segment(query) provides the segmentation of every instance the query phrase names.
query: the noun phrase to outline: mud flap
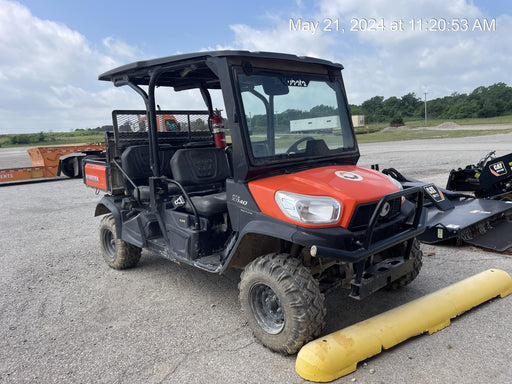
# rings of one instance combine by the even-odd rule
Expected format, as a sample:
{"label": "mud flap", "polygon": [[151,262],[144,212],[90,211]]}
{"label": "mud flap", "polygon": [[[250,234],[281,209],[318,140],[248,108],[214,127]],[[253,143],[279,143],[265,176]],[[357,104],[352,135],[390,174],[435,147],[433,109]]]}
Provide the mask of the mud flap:
{"label": "mud flap", "polygon": [[384,349],[388,349],[412,337],[427,332],[431,334],[440,330],[450,325],[450,320],[476,306],[498,296],[505,297],[512,292],[512,279],[506,272],[496,269],[490,269],[428,295],[361,322],[308,343],[299,351],[296,362],[296,371],[304,379],[317,382],[328,382],[355,371],[357,367],[357,363],[379,353]]}

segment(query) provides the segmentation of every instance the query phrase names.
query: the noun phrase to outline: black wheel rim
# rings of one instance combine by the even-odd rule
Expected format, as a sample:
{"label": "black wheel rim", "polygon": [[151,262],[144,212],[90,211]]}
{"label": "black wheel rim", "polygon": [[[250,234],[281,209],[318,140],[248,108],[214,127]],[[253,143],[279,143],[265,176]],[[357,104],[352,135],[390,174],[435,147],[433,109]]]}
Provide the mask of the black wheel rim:
{"label": "black wheel rim", "polygon": [[109,259],[114,260],[115,256],[116,249],[115,242],[115,238],[112,232],[108,230],[104,230],[102,234],[102,241],[105,252]]}
{"label": "black wheel rim", "polygon": [[250,302],[254,316],[260,327],[266,332],[274,335],[279,333],[283,330],[285,323],[285,315],[279,298],[272,288],[267,285],[262,283],[258,283],[253,286],[250,291]]}

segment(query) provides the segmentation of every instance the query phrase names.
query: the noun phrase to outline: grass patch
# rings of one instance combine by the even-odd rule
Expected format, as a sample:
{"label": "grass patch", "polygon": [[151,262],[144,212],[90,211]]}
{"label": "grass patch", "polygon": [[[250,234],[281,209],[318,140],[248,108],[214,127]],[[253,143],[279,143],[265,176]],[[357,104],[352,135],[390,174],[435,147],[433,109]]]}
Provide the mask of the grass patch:
{"label": "grass patch", "polygon": [[[453,122],[463,127],[466,125],[481,125],[483,129],[473,130],[455,129],[437,130],[405,129],[396,131],[382,132],[383,129],[389,126],[389,123],[374,123],[368,124],[368,131],[376,131],[378,132],[358,135],[357,138],[358,142],[365,143],[387,141],[396,141],[422,139],[432,139],[455,138],[510,133],[512,129],[486,129],[484,125],[508,124],[512,124],[512,115],[489,118],[453,119],[454,120],[438,119],[434,119],[428,120],[428,127],[436,127],[441,124],[448,121]],[[104,141],[104,132],[100,132],[91,130],[85,131],[61,132],[44,132],[28,134],[6,134],[0,135],[0,147],[25,147],[82,144]],[[405,122],[406,126],[410,128],[419,128],[424,127],[424,120],[410,120]],[[366,127],[356,128],[356,132],[367,132]]]}
{"label": "grass patch", "polygon": [[[479,125],[512,124],[512,115],[503,116],[488,118],[477,118],[455,119],[433,119],[427,121],[427,127],[435,127],[445,122],[452,122],[462,126],[467,125]],[[412,120],[410,121],[404,121],[405,125],[412,128],[424,127],[425,125],[424,120]]]}
{"label": "grass patch", "polygon": [[44,146],[64,145],[93,143],[94,142],[103,142],[105,137],[104,132],[92,131],[76,131],[72,132],[43,132],[31,134],[8,134],[0,135],[0,147],[5,148],[9,147]]}
{"label": "grass patch", "polygon": [[[503,116],[488,118],[477,118],[455,119],[428,119],[427,124],[428,127],[436,127],[443,123],[448,122],[452,122],[462,126],[467,125],[479,125],[512,124],[512,115],[506,115],[508,116]],[[411,128],[416,128],[425,127],[425,123],[424,119],[406,120],[405,119],[404,124]],[[379,123],[371,123],[367,124],[369,130],[380,130],[390,126],[389,122],[381,122]],[[361,132],[366,131],[366,127],[360,127],[356,128],[356,132]]]}
{"label": "grass patch", "polygon": [[357,136],[358,143],[366,143],[392,141],[418,140],[425,139],[434,139],[457,138],[476,136],[480,136],[511,133],[512,129],[496,129],[488,130],[484,129],[480,130],[465,130],[461,129],[455,130],[440,130],[404,129],[395,131],[371,133]]}
{"label": "grass patch", "polygon": [[[382,132],[383,129],[390,125],[387,123],[374,123],[368,125],[368,130],[377,132],[357,136],[358,142],[363,143],[390,141],[417,140],[424,139],[433,139],[456,138],[511,133],[512,129],[505,128],[501,129],[486,129],[485,125],[512,124],[512,115],[489,118],[478,118],[456,119],[447,120],[445,119],[431,119],[427,122],[428,128],[436,127],[446,122],[454,122],[462,127],[458,129],[430,130],[414,129],[417,128],[425,127],[425,120],[411,120],[405,121],[405,125],[412,129],[403,129],[394,131]],[[465,125],[479,125],[482,129],[463,129]],[[358,128],[355,132],[367,132],[366,128]]]}

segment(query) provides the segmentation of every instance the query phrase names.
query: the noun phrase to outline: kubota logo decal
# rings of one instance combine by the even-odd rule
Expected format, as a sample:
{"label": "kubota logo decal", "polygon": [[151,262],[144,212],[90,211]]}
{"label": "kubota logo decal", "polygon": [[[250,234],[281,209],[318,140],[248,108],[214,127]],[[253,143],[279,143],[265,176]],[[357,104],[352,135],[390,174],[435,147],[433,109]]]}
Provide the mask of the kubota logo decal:
{"label": "kubota logo decal", "polygon": [[344,179],[354,181],[359,181],[363,180],[363,177],[357,174],[352,172],[341,171],[337,171],[335,172],[336,176],[337,176]]}
{"label": "kubota logo decal", "polygon": [[99,177],[95,175],[86,174],[86,180],[96,183],[99,183]]}

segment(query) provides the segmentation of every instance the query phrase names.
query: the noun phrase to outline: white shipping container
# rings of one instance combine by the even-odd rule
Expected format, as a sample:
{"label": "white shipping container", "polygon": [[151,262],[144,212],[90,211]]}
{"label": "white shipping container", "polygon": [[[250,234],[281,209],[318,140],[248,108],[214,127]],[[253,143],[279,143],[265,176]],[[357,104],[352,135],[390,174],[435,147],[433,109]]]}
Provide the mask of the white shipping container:
{"label": "white shipping container", "polygon": [[330,116],[306,119],[294,120],[290,120],[290,132],[295,133],[305,132],[309,131],[326,130],[340,129],[341,128],[339,116],[336,115]]}
{"label": "white shipping container", "polygon": [[352,115],[352,119],[353,127],[363,127],[365,124],[365,115]]}

